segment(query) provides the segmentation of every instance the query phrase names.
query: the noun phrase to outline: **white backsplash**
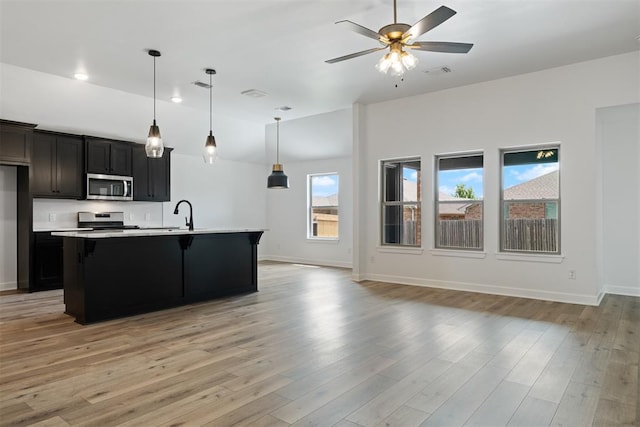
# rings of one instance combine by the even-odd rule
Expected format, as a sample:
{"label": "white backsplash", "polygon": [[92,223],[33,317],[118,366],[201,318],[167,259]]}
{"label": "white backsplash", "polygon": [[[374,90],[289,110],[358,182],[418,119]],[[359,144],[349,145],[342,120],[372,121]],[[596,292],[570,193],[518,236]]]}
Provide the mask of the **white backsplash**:
{"label": "white backsplash", "polygon": [[34,231],[77,227],[77,215],[78,211],[100,212],[123,211],[125,225],[137,225],[143,227],[155,227],[164,226],[163,209],[163,203],[155,202],[131,202],[80,200],[63,200],[34,198],[33,203],[33,227]]}

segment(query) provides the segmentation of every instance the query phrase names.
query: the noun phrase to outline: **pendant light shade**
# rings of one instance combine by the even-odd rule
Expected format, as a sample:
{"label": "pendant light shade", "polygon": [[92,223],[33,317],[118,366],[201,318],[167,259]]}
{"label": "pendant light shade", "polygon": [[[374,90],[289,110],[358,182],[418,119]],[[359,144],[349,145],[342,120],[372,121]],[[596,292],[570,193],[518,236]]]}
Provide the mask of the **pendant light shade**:
{"label": "pendant light shade", "polygon": [[279,163],[279,125],[280,117],[275,117],[277,128],[276,151],[276,162],[273,166],[271,175],[268,178],[268,183],[267,187],[273,189],[285,189],[289,188],[289,180],[283,169],[283,165]]}
{"label": "pendant light shade", "polygon": [[163,156],[164,148],[159,128],[156,123],[156,72],[155,63],[156,57],[162,56],[160,52],[156,50],[149,50],[148,54],[153,57],[154,65],[153,80],[154,96],[153,94],[154,102],[154,107],[153,122],[150,127],[145,147],[147,157],[154,158],[160,158]]}
{"label": "pendant light shade", "polygon": [[205,71],[209,76],[210,84],[209,82],[210,102],[210,130],[209,134],[206,139],[203,156],[204,160],[206,164],[212,164],[216,161],[218,152],[215,138],[212,132],[212,75],[216,74],[216,71],[213,69],[206,69]]}

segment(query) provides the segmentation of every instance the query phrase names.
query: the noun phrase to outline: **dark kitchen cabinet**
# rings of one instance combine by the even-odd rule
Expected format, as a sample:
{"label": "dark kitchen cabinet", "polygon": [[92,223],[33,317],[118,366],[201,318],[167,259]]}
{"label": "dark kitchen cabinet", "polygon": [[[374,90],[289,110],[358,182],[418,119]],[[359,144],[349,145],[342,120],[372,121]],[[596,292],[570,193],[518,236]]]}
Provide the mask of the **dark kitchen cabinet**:
{"label": "dark kitchen cabinet", "polygon": [[83,178],[84,174],[84,142],[81,136],[39,131],[34,131],[32,158],[32,173],[31,190],[34,197],[81,199],[84,194]]}
{"label": "dark kitchen cabinet", "polygon": [[30,161],[32,145],[33,128],[37,125],[10,121],[0,120],[0,164],[15,165],[28,165]]}
{"label": "dark kitchen cabinet", "polygon": [[63,237],[51,236],[51,232],[34,232],[33,261],[33,275],[29,291],[37,291],[53,289],[61,289],[63,286]]}
{"label": "dark kitchen cabinet", "polygon": [[86,173],[106,174],[124,176],[132,176],[132,147],[134,144],[126,142],[90,137],[85,137],[86,141]]}
{"label": "dark kitchen cabinet", "polygon": [[147,158],[143,144],[135,144],[133,150],[133,178],[134,200],[139,201],[170,201],[170,162],[171,148],[165,148],[164,153],[162,158]]}

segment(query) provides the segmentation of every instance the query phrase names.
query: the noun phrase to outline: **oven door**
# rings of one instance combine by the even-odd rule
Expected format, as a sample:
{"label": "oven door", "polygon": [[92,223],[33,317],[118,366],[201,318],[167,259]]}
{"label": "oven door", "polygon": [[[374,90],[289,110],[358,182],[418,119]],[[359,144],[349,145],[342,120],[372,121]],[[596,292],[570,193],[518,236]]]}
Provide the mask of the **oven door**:
{"label": "oven door", "polygon": [[87,174],[87,190],[86,199],[97,200],[111,200],[128,201],[133,200],[133,177],[96,174]]}

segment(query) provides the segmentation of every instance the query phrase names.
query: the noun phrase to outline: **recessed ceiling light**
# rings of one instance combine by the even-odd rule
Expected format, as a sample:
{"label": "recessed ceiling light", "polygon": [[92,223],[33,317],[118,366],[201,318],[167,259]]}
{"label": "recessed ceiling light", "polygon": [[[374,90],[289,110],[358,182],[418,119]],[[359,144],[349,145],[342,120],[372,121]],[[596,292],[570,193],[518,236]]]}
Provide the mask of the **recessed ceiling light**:
{"label": "recessed ceiling light", "polygon": [[88,80],[88,75],[84,73],[79,73],[81,72],[74,74],[74,78],[78,80],[84,81]]}
{"label": "recessed ceiling light", "polygon": [[267,93],[263,91],[255,89],[251,89],[243,91],[242,90],[241,94],[247,96],[255,98],[261,98],[267,96]]}
{"label": "recessed ceiling light", "polygon": [[172,102],[176,103],[180,103],[184,100],[179,96],[172,96],[171,99]]}

